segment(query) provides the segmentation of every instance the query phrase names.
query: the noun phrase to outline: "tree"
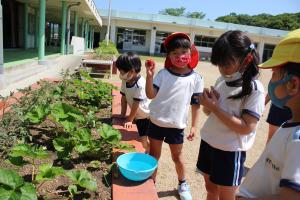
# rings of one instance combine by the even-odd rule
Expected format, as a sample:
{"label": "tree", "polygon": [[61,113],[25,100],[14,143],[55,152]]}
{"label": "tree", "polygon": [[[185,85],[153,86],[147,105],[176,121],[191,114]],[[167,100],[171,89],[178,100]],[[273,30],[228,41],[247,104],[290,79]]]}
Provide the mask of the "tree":
{"label": "tree", "polygon": [[187,8],[181,7],[179,8],[167,8],[161,11],[159,11],[159,14],[167,15],[178,16],[183,16],[186,9]]}
{"label": "tree", "polygon": [[290,31],[295,29],[300,28],[300,13],[285,13],[273,16],[273,15],[268,14],[264,13],[257,15],[251,16],[243,14],[230,13],[229,15],[219,17],[215,20],[218,21],[232,23],[239,24],[256,26],[277,29],[286,30]]}
{"label": "tree", "polygon": [[185,15],[189,18],[203,19],[205,16],[206,15],[202,12],[189,12]]}

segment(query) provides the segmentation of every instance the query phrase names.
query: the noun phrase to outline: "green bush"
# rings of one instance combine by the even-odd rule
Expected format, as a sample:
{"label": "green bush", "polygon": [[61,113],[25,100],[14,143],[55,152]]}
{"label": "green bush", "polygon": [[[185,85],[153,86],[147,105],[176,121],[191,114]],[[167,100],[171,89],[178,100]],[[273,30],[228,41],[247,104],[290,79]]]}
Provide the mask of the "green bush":
{"label": "green bush", "polygon": [[114,43],[110,41],[109,42],[107,46],[106,41],[106,40],[101,41],[103,42],[99,42],[99,46],[96,50],[96,54],[97,58],[106,60],[110,60],[114,57],[112,56],[118,56],[119,54],[119,53]]}

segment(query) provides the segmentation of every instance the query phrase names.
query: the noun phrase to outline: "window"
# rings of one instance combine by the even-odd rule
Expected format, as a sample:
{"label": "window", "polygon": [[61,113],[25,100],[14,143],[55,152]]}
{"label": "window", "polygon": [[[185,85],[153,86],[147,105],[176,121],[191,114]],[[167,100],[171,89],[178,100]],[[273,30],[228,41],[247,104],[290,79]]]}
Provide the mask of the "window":
{"label": "window", "polygon": [[275,48],[275,45],[273,45],[265,44],[264,47],[263,58],[263,62],[267,60],[272,56],[274,48]]}
{"label": "window", "polygon": [[164,47],[163,43],[166,37],[168,37],[171,33],[157,31],[156,35],[155,44],[155,53],[166,53],[166,51]]}
{"label": "window", "polygon": [[117,35],[117,46],[121,47],[122,46],[121,43],[126,42],[132,43],[132,45],[137,46],[145,46],[146,40],[146,31],[144,30],[136,30],[125,28],[118,28]]}
{"label": "window", "polygon": [[214,43],[216,38],[204,36],[195,36],[195,40],[194,42],[196,46],[207,47],[212,47]]}

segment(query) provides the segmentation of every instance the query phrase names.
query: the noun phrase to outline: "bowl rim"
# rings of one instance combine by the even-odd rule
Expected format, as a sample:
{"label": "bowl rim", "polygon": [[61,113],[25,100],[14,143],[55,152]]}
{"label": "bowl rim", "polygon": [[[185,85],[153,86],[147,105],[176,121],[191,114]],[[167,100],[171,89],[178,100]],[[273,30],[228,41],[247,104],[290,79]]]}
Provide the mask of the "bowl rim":
{"label": "bowl rim", "polygon": [[[132,172],[137,174],[138,173],[144,173],[153,171],[157,168],[158,164],[158,163],[157,159],[152,156],[151,155],[139,152],[128,152],[130,153],[125,153],[119,156],[118,157],[116,161],[117,164],[119,168],[121,168],[127,171]],[[155,166],[147,170],[139,171],[127,169],[119,165],[119,162],[118,162],[123,155],[127,155],[130,154],[144,154],[151,157],[152,158],[156,161],[156,162]]]}

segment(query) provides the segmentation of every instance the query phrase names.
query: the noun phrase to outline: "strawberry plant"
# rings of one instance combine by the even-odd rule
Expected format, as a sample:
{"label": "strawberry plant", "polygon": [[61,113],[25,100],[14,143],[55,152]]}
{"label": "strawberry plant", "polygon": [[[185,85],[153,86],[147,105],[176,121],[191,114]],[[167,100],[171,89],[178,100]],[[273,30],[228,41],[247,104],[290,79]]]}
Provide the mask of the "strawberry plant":
{"label": "strawberry plant", "polygon": [[1,169],[0,167],[0,199],[15,200],[36,200],[37,198],[36,190],[33,184],[25,182],[21,176],[16,172],[12,170],[6,169]]}
{"label": "strawberry plant", "polygon": [[74,195],[78,193],[78,186],[87,189],[91,191],[96,191],[97,189],[97,183],[96,181],[88,171],[84,170],[74,170],[66,172],[66,176],[73,182],[73,185],[70,185],[68,188],[69,191],[71,196],[73,197]]}
{"label": "strawberry plant", "polygon": [[[32,181],[34,181],[35,177],[35,172],[37,167],[36,164],[36,160],[39,159],[44,159],[48,158],[49,154],[41,147],[39,147],[27,144],[16,144],[12,149],[10,155],[9,153],[11,163],[17,165],[24,165],[24,158],[27,158],[29,162],[32,166]],[[16,161],[18,162],[13,162]]]}

